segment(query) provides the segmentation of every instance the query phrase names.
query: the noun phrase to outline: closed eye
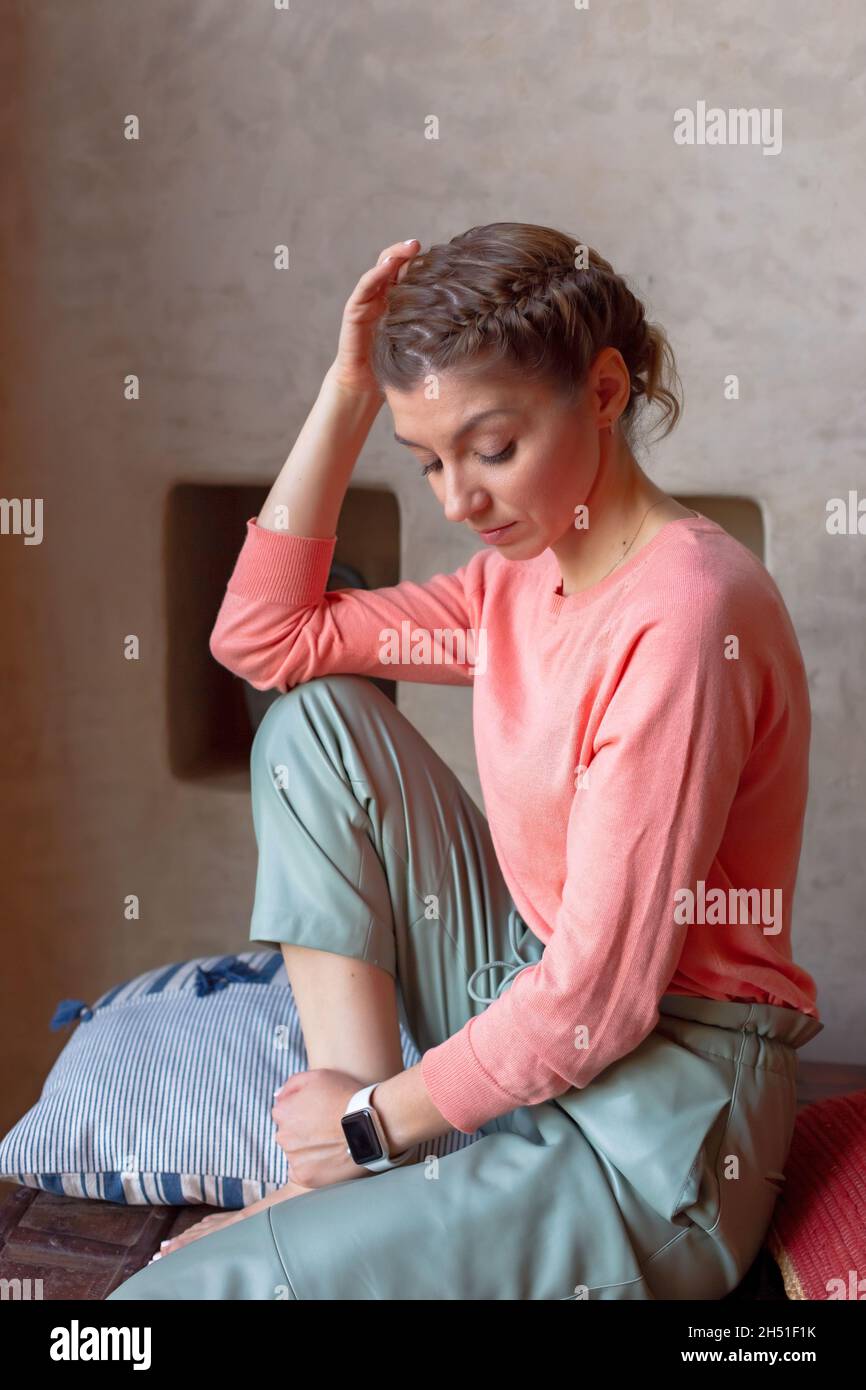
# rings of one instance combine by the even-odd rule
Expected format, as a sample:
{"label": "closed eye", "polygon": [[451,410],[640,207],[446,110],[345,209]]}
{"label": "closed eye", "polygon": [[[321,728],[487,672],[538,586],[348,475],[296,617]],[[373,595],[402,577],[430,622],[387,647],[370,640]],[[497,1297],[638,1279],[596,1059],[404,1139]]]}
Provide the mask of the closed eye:
{"label": "closed eye", "polygon": [[[477,456],[483,463],[492,465],[503,463],[513,455],[515,448],[515,444],[513,440],[504,450],[497,454],[492,456],[487,456],[479,453]],[[438,458],[421,468],[421,476],[424,477],[433,471],[441,471],[441,462]]]}

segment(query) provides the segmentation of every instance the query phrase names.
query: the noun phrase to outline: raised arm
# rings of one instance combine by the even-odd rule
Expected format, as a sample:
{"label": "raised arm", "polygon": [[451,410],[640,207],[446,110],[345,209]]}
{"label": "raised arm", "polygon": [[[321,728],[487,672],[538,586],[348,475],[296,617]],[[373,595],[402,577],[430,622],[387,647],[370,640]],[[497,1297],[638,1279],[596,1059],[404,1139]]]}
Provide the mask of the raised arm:
{"label": "raised arm", "polygon": [[424,585],[411,582],[377,590],[325,589],[336,543],[336,525],[354,465],[384,398],[368,364],[371,331],[384,307],[388,284],[400,276],[419,247],[415,241],[385,248],[376,266],[363,274],[345,306],[336,358],[326,373],[314,405],[257,518],[248,519],[246,536],[209,640],[213,658],[258,689],[287,690],[318,675],[352,673],[440,684],[471,684],[486,654],[477,640],[477,609],[472,599],[482,583],[483,557],[480,553],[454,574],[438,574]]}

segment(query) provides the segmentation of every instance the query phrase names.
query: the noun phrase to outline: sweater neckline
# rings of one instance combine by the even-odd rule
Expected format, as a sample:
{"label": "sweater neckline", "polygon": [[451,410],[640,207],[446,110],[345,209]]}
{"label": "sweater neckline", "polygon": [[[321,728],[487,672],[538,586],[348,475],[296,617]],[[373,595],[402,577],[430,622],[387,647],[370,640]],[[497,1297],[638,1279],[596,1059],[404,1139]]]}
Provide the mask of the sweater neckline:
{"label": "sweater neckline", "polygon": [[694,509],[692,516],[675,518],[663,524],[651,539],[633,556],[621,564],[608,575],[586,589],[567,595],[559,592],[563,581],[555,555],[550,550],[551,564],[550,570],[557,583],[555,588],[546,588],[547,599],[546,612],[553,617],[579,610],[591,604],[616,589],[622,580],[646,560],[650,554],[671,537],[674,527],[713,524],[710,519]]}

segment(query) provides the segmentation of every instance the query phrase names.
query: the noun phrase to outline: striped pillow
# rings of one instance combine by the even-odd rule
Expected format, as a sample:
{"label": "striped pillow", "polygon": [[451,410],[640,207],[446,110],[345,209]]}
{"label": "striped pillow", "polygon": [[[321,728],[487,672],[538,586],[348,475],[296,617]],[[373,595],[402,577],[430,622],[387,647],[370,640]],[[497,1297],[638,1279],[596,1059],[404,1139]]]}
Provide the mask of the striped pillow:
{"label": "striped pillow", "polygon": [[[80,1000],[62,1000],[50,1025],[54,1029],[75,1018],[80,1023],[48,1074],[40,1099],[0,1142],[0,1177],[60,1194],[131,1204],[174,1205],[205,1204],[232,1209],[244,1208],[288,1181],[286,1157],[276,1141],[271,1111],[274,1093],[290,1075],[307,1069],[307,1058],[297,1012],[281,952],[268,950],[180,962],[152,970],[103,994],[90,1009]],[[482,1136],[451,1131],[424,1146],[440,1157]],[[410,1068],[421,1056],[408,1029],[398,989],[404,1065]]]}

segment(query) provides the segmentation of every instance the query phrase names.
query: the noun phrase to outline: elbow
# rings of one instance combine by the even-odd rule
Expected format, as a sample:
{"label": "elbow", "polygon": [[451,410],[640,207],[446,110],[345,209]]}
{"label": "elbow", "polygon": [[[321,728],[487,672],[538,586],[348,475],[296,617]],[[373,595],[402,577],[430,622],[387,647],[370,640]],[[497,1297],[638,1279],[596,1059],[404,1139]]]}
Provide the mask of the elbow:
{"label": "elbow", "polygon": [[226,642],[218,624],[211,633],[209,641],[209,651],[214,660],[232,674],[246,681],[257,690],[265,690],[271,688],[274,684],[273,680],[263,679],[261,655],[252,649],[241,649],[236,642]]}
{"label": "elbow", "polygon": [[244,674],[239,668],[237,658],[237,648],[225,642],[218,623],[211,632],[209,640],[209,651],[214,660],[234,674]]}
{"label": "elbow", "polygon": [[209,651],[214,660],[235,676],[245,681],[257,691],[277,690],[284,693],[294,688],[292,668],[286,659],[276,659],[272,648],[265,648],[248,643],[241,646],[236,639],[227,641],[218,624],[209,637]]}

